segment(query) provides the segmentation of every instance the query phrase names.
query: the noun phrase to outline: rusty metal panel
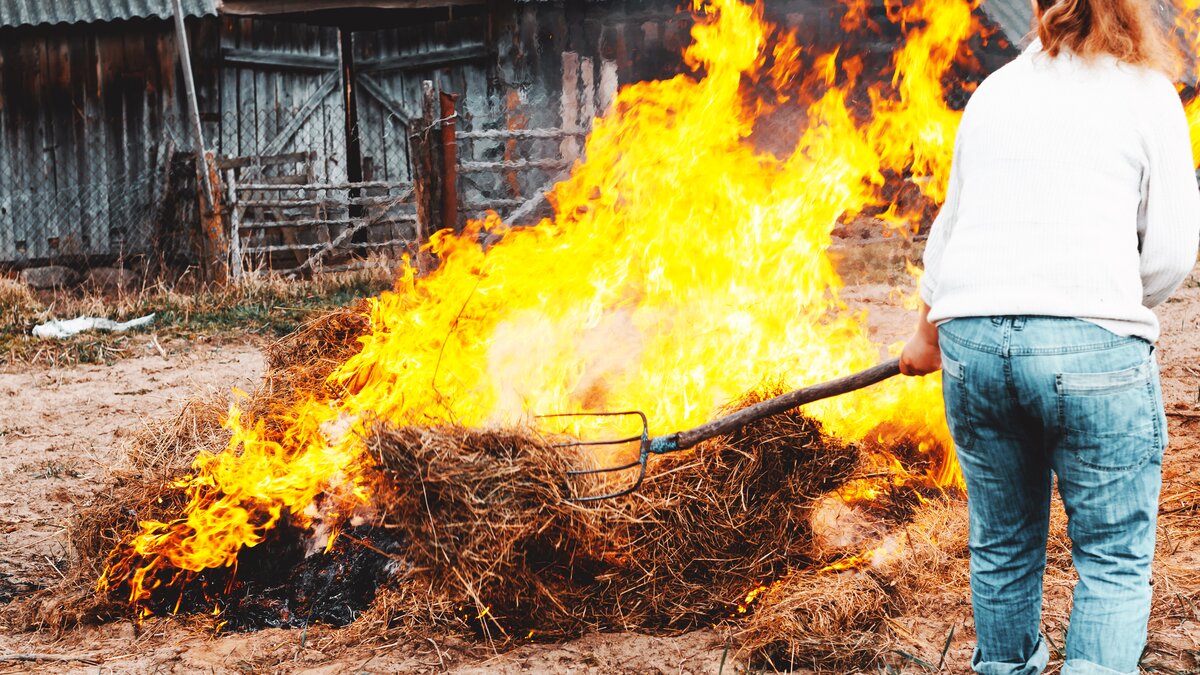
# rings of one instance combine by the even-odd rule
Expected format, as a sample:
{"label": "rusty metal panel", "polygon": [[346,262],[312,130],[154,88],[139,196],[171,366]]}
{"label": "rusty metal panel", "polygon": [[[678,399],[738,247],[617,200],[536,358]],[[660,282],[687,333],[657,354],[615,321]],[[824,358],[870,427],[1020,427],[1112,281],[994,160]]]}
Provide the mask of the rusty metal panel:
{"label": "rusty metal panel", "polygon": [[[171,18],[173,13],[171,0],[0,0],[0,27],[14,27],[44,24],[77,23],[87,23],[139,18]],[[189,17],[216,16],[217,12],[217,0],[181,0],[185,15]]]}

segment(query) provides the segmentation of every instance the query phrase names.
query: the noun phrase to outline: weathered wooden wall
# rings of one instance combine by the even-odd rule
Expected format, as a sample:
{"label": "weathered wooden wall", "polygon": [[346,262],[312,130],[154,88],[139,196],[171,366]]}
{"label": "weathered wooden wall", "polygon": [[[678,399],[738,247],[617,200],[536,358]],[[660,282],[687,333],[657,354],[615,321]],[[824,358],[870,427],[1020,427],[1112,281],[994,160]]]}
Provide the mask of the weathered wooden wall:
{"label": "weathered wooden wall", "polygon": [[204,65],[205,88],[212,93],[200,106],[212,144],[218,155],[228,157],[283,154],[295,152],[316,152],[312,176],[323,183],[347,180],[344,95],[341,86],[338,28],[265,18],[221,17],[218,45],[208,44],[213,59]]}
{"label": "weathered wooden wall", "polygon": [[[202,125],[209,146],[220,158],[305,152],[315,159],[303,171],[314,181],[412,181],[411,138],[421,111],[421,82],[427,80],[459,97],[457,127],[463,131],[554,128],[562,126],[563,52],[577,53],[597,82],[602,61],[615,63],[621,83],[672,76],[686,70],[681,54],[690,41],[691,15],[677,11],[677,0],[562,0],[543,2],[490,1],[487,5],[415,12],[392,10],[354,17],[342,12],[188,20]],[[168,149],[191,151],[171,21],[132,20],[85,25],[0,29],[0,263],[145,251],[162,216],[154,210],[164,191]],[[796,31],[803,45],[826,51],[842,40],[840,5],[829,0],[771,0],[767,17]],[[470,200],[516,200],[556,177],[556,168],[520,172],[475,172],[459,176],[460,194]],[[460,143],[459,157],[468,163],[560,157],[560,138],[491,139],[477,136]],[[867,53],[868,68],[885,66],[897,35],[884,34],[855,47]],[[1012,54],[995,48],[983,51],[986,72]],[[347,65],[353,80],[352,97],[343,85]],[[167,224],[182,233],[194,224],[182,221]],[[886,27],[882,1],[871,10]],[[347,113],[355,105],[357,128]]]}
{"label": "weathered wooden wall", "polygon": [[478,15],[457,19],[449,19],[429,24],[397,27],[371,31],[361,30],[353,33],[356,94],[364,180],[412,180],[407,135],[421,131],[414,124],[421,117],[422,81],[433,81],[438,89],[459,95],[459,117],[469,121],[477,109],[485,116],[492,114],[494,93],[489,86],[488,78],[494,56],[490,38],[488,15]]}
{"label": "weathered wooden wall", "polygon": [[0,30],[0,262],[68,256],[106,255],[141,246],[153,230],[155,194],[160,191],[168,139],[174,139],[177,147],[184,138],[178,116],[175,45],[168,21],[138,20],[121,23]]}

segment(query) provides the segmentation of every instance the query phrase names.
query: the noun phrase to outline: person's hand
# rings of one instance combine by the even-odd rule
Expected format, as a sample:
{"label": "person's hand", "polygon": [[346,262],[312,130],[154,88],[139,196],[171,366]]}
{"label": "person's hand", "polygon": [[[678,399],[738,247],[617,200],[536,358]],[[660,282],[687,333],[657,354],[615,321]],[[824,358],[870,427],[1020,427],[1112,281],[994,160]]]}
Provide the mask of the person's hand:
{"label": "person's hand", "polygon": [[941,369],[941,355],[937,328],[928,321],[929,306],[923,303],[919,314],[916,328],[914,334],[903,348],[900,359],[900,369],[902,374],[909,376],[923,376]]}
{"label": "person's hand", "polygon": [[900,369],[902,374],[909,376],[923,376],[941,370],[941,354],[939,344],[935,334],[935,339],[931,341],[919,331],[905,344],[900,357]]}

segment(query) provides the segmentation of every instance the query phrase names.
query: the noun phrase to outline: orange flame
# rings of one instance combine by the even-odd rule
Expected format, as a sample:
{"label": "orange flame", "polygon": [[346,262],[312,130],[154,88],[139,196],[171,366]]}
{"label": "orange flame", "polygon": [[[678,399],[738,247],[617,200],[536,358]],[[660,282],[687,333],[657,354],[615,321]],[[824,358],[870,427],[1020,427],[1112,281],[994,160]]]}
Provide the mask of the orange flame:
{"label": "orange flame", "polygon": [[1200,170],[1200,0],[1175,0],[1177,5],[1176,28],[1176,36],[1179,48],[1183,55],[1185,68],[1184,77],[1192,84],[1192,99],[1186,103],[1185,109],[1189,120],[1190,132],[1194,161]]}
{"label": "orange flame", "polygon": [[[921,0],[892,10],[907,32],[890,86],[870,86],[871,115],[856,115],[847,101],[863,69],[862,59],[813,54],[810,64],[795,39],[763,21],[760,8],[734,0],[695,1],[698,18],[684,59],[698,74],[626,86],[587,140],[584,160],[552,194],[556,216],[530,228],[511,228],[494,216],[468,224],[462,234],[438,232],[426,247],[441,265],[424,277],[408,264],[391,291],[370,302],[371,329],[359,352],[330,375],[328,388],[269,421],[246,419],[235,404],[227,421],[233,437],[224,453],[200,453],[192,474],[177,483],[189,499],[178,520],[146,523],[117,553],[98,584],[101,592],[128,587],[130,601],[141,604],[165,587],[175,587],[203,569],[235,566],[239,550],[256,544],[285,517],[300,525],[332,528],[371,498],[362,473],[370,463],[360,438],[372,421],[434,425],[450,422],[473,425],[529,423],[531,413],[616,409],[643,409],[659,434],[703,423],[726,402],[765,385],[805,386],[876,364],[885,349],[871,340],[863,313],[850,311],[839,296],[841,283],[826,252],[838,218],[878,203],[885,174],[914,177],[928,197],[943,197],[958,114],[946,104],[942,81],[954,62],[968,57],[964,41],[981,30],[967,0]],[[930,479],[944,486],[960,481],[943,418],[939,377],[891,380],[868,390],[806,407],[830,432],[848,439],[907,436],[938,459]],[[764,150],[757,124],[770,114],[804,115],[788,147]],[[586,436],[604,431],[580,423],[569,430]],[[879,459],[891,470],[903,471],[893,457]]]}

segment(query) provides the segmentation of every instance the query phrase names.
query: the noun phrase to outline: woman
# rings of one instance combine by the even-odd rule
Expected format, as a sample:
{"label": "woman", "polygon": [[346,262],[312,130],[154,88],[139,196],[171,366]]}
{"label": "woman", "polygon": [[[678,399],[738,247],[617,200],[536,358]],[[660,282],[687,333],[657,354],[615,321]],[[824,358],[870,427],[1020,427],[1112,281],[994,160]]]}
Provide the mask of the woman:
{"label": "woman", "polygon": [[1164,301],[1195,266],[1200,232],[1200,200],[1182,104],[1165,71],[1165,45],[1147,0],[1034,0],[1039,41],[982,83],[966,108],[958,134],[948,196],[929,236],[921,294],[925,303],[915,334],[901,354],[904,373],[919,376],[942,368],[946,413],[969,493],[971,584],[977,643],[971,667],[981,674],[1041,673],[1049,653],[1039,630],[1052,474],[1068,514],[1073,561],[1079,577],[1065,647],[1064,675],[1135,673],[1144,644],[1151,597],[1150,575],[1166,428],[1153,345],[1160,331],[1152,308]]}

